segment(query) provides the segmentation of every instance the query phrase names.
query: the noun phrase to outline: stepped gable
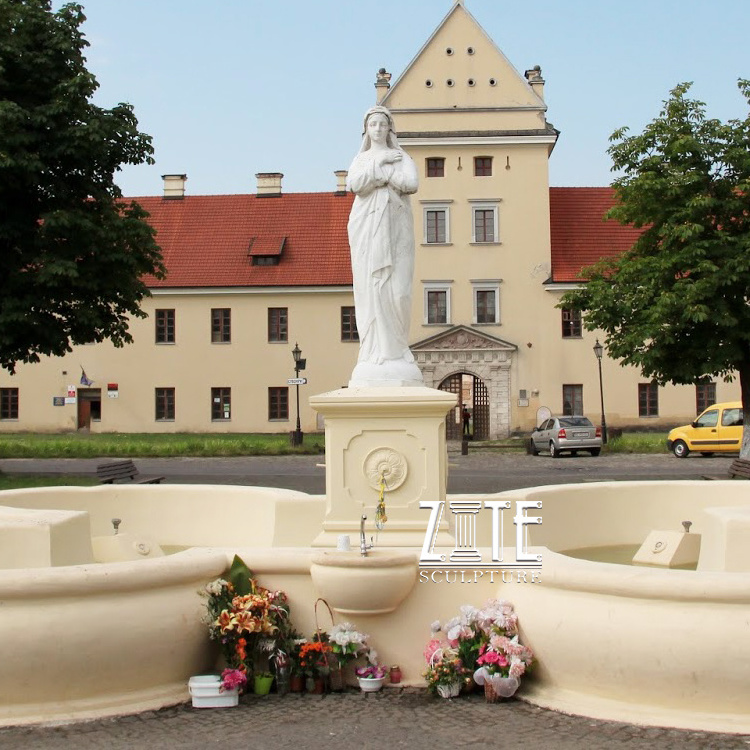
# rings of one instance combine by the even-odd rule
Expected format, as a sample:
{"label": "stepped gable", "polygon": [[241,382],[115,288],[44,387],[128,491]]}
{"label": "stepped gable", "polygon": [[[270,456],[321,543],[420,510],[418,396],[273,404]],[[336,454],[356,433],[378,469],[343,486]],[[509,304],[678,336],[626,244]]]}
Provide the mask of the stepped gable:
{"label": "stepped gable", "polygon": [[[128,198],[137,202],[150,214],[149,222],[157,231],[156,241],[161,247],[168,276],[162,280],[145,277],[150,288],[325,286],[352,285],[347,226],[353,196],[328,193],[291,193],[277,196],[260,198],[256,195],[226,195],[186,196],[176,200],[155,196]],[[264,248],[273,248],[279,264],[271,265],[254,265],[253,258]]]}
{"label": "stepped gable", "polygon": [[552,271],[551,282],[560,283],[581,281],[580,273],[582,268],[593,264],[602,258],[620,255],[632,247],[642,231],[604,218],[606,213],[615,203],[615,193],[612,187],[552,187],[550,192],[551,267]]}

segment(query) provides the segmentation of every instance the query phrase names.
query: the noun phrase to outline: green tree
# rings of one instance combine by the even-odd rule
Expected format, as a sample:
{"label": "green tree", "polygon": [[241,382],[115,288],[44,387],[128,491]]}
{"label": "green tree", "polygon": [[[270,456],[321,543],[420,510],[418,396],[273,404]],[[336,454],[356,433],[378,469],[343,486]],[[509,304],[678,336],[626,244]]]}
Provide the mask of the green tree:
{"label": "green tree", "polygon": [[0,0],[0,366],[13,373],[17,362],[38,362],[41,355],[62,355],[71,350],[71,345],[110,340],[118,347],[130,342],[128,318],[145,316],[139,304],[148,293],[143,274],[164,275],[161,256],[145,212],[135,203],[125,203],[113,177],[123,164],[153,163],[151,137],[139,132],[132,107],[126,103],[104,110],[91,102],[98,83],[85,66],[84,51],[88,44],[79,28],[85,19],[80,5],[70,3],[53,13],[49,0]]}
{"label": "green tree", "polygon": [[[607,217],[643,230],[631,250],[584,270],[585,285],[564,295],[560,304],[582,310],[586,329],[603,331],[608,353],[624,366],[631,364],[658,383],[694,384],[709,376],[740,379],[745,422],[741,456],[750,455],[750,206],[750,116],[725,122],[707,118],[704,103],[687,97],[690,84],[676,86],[659,115],[638,135],[629,135],[626,127],[613,133],[609,150],[618,177],[613,181],[617,202]],[[750,105],[750,82],[741,79],[737,86]]]}

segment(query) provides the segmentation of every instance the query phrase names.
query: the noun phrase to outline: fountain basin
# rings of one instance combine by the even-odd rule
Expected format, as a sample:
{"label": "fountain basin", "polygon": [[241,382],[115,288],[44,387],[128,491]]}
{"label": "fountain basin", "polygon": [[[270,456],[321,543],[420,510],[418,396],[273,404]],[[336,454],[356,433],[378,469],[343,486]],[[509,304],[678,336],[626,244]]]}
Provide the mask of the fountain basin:
{"label": "fountain basin", "polygon": [[367,556],[362,556],[358,550],[344,551],[335,550],[318,552],[312,556],[310,573],[315,590],[338,613],[348,615],[378,615],[394,612],[409,594],[415,585],[417,577],[417,555],[413,552],[376,548],[368,551]]}
{"label": "fountain basin", "polygon": [[195,549],[173,555],[143,561],[25,569],[0,571],[0,632],[2,639],[2,676],[0,680],[0,725],[76,720],[158,708],[186,700],[189,676],[212,670],[216,658],[207,642],[205,625],[200,621],[205,607],[196,591],[208,581],[220,575],[228,565],[225,552]]}
{"label": "fountain basin", "polygon": [[[748,615],[750,611],[750,572],[720,570],[715,563],[717,542],[715,507],[739,510],[750,505],[750,485],[743,482],[711,483],[710,494],[704,482],[605,482],[538,488],[502,493],[503,500],[542,501],[544,524],[530,528],[531,541],[542,554],[542,577],[538,585],[503,585],[502,596],[513,601],[521,624],[522,640],[534,650],[538,662],[524,685],[524,697],[537,705],[596,718],[684,728],[743,733],[750,731],[750,687],[745,666],[750,662]],[[654,529],[679,529],[683,520],[690,520],[703,541],[696,571],[634,566],[575,559],[559,552],[566,549],[642,543]]]}
{"label": "fountain basin", "polygon": [[[750,733],[750,702],[748,616],[750,609],[750,572],[745,554],[750,483],[738,481],[659,481],[571,484],[486,495],[451,496],[458,499],[542,502],[543,523],[529,528],[530,546],[542,555],[541,576],[481,576],[421,568],[395,611],[375,615],[367,583],[406,553],[416,571],[418,547],[376,548],[373,557],[312,547],[325,514],[325,499],[295,492],[253,487],[164,485],[16,490],[0,493],[0,505],[87,512],[93,536],[111,533],[111,517],[123,518],[122,530],[151,536],[162,548],[200,547],[160,558],[117,563],[0,570],[0,640],[4,670],[0,670],[0,725],[131,712],[188,700],[188,677],[212,670],[216,653],[201,621],[204,603],[196,591],[224,571],[235,552],[241,556],[265,587],[287,591],[296,627],[307,635],[317,628],[312,568],[333,570],[340,583],[329,596],[364,588],[368,601],[355,601],[354,625],[370,635],[382,662],[402,665],[405,686],[423,684],[423,648],[430,635],[430,622],[454,617],[462,604],[482,605],[490,596],[511,600],[519,616],[522,642],[533,649],[538,661],[517,696],[538,705],[597,718],[710,731]],[[680,529],[684,520],[693,521],[691,533],[701,534],[700,556],[696,571],[631,566],[577,559],[561,554],[566,550],[628,545],[636,550],[654,529]],[[490,512],[483,508],[477,521],[477,548],[489,568],[492,528]],[[501,529],[506,561],[514,560],[515,528],[511,521]],[[350,586],[350,576],[363,575],[363,586]],[[351,610],[351,598],[337,605]]]}

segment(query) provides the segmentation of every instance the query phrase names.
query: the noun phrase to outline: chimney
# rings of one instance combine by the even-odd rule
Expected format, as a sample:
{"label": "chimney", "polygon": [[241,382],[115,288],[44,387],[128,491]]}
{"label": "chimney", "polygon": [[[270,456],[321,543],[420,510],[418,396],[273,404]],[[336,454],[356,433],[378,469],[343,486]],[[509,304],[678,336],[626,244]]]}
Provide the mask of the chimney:
{"label": "chimney", "polygon": [[377,74],[375,86],[376,88],[376,104],[381,104],[390,89],[390,82],[392,75],[387,72],[385,68],[380,68]]}
{"label": "chimney", "polygon": [[275,173],[256,173],[257,185],[257,197],[280,197],[282,193],[282,188],[281,183],[284,175],[277,172]]}
{"label": "chimney", "polygon": [[533,91],[544,101],[544,86],[545,82],[541,75],[541,67],[537,65],[532,68],[532,69],[525,71],[525,76]]}
{"label": "chimney", "polygon": [[338,170],[334,172],[337,180],[336,190],[334,194],[338,196],[346,195],[346,182],[348,174],[348,170]]}
{"label": "chimney", "polygon": [[187,174],[169,174],[167,175],[162,175],[163,183],[163,199],[183,199],[185,196],[185,183],[187,179]]}

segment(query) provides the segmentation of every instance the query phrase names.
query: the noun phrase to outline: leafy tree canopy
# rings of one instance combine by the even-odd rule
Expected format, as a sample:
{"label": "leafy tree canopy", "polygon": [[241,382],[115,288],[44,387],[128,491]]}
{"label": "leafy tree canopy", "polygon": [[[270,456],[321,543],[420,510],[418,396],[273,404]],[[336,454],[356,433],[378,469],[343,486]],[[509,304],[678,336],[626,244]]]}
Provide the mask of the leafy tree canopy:
{"label": "leafy tree canopy", "polygon": [[[739,373],[746,413],[750,394],[750,139],[750,116],[725,122],[707,118],[704,103],[687,97],[691,84],[682,84],[673,89],[659,116],[638,135],[629,135],[625,127],[612,134],[609,152],[619,176],[613,183],[617,201],[607,217],[644,230],[635,244],[628,252],[584,270],[586,285],[563,296],[560,306],[583,310],[586,329],[603,331],[608,354],[625,365],[633,365],[658,383],[692,384],[710,375],[728,378]],[[750,82],[741,79],[737,86],[750,105]]]}
{"label": "leafy tree canopy", "polygon": [[0,365],[12,373],[17,362],[38,362],[41,355],[62,355],[71,350],[71,345],[110,340],[118,347],[130,342],[128,318],[144,316],[139,304],[149,291],[141,279],[145,273],[163,277],[161,255],[143,210],[136,203],[126,203],[112,178],[123,164],[153,163],[151,137],[139,132],[131,105],[121,103],[109,110],[93,105],[91,98],[99,84],[85,66],[84,50],[88,45],[79,28],[85,19],[80,5],[70,3],[53,13],[49,0],[0,0]]}

